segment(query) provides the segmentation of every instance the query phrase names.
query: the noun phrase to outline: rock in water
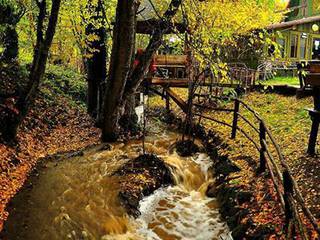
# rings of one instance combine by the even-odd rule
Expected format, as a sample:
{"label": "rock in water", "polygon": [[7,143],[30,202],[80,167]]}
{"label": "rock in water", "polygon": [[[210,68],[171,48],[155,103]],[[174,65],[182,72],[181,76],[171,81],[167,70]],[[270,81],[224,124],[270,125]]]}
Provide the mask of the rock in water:
{"label": "rock in water", "polygon": [[183,157],[190,156],[199,151],[199,147],[192,141],[190,140],[186,140],[184,141],[178,141],[176,144],[176,149],[178,154]]}
{"label": "rock in water", "polygon": [[139,202],[143,197],[152,194],[156,190],[162,186],[170,185],[174,183],[172,175],[169,168],[164,161],[155,155],[151,154],[144,154],[146,155],[141,155],[134,159],[128,162],[112,175],[121,176],[120,181],[120,187],[119,198],[121,203],[129,214],[136,217],[140,215],[138,208],[139,206]]}
{"label": "rock in water", "polygon": [[211,198],[215,198],[217,196],[217,192],[216,187],[214,183],[210,183],[206,191],[206,196]]}

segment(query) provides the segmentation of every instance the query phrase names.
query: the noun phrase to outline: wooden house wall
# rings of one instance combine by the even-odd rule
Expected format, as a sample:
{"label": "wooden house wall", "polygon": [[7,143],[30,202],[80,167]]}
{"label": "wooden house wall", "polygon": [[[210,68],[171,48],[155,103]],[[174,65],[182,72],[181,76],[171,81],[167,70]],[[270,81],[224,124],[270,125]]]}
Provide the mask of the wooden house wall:
{"label": "wooden house wall", "polygon": [[[312,29],[312,25],[317,24],[320,28],[320,21],[316,22],[299,25],[288,29],[276,29],[281,32],[282,37],[278,37],[277,41],[280,42],[282,38],[285,42],[285,46],[283,50],[284,56],[280,59],[288,61],[312,60],[312,52],[314,39],[320,39],[320,31],[314,32]],[[306,8],[301,8],[295,11],[288,15],[287,21],[297,20],[306,17],[310,17],[315,16],[320,14],[320,0],[291,0],[289,7],[293,7],[297,6],[306,5]],[[298,38],[298,43],[297,56],[292,58],[291,53],[291,39]],[[304,57],[302,54],[302,44],[304,41],[305,38],[306,49]]]}

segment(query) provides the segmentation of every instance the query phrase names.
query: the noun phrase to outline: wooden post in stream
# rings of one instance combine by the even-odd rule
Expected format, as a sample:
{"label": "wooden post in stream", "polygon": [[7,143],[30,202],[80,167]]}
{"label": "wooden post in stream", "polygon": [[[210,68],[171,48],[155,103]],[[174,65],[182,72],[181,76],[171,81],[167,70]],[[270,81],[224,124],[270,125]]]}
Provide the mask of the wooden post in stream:
{"label": "wooden post in stream", "polygon": [[[189,135],[189,138],[193,133],[193,119],[192,115],[193,99],[194,93],[193,95],[194,85],[194,78],[195,74],[194,70],[194,63],[193,59],[192,52],[188,44],[185,45],[185,50],[187,57],[187,64],[188,84],[188,94],[187,109],[186,114],[185,127],[184,132],[182,136],[182,141],[184,141],[185,134]],[[185,42],[188,43],[188,36],[189,35],[185,34]]]}
{"label": "wooden post in stream", "polygon": [[166,100],[165,98],[166,102],[166,110],[168,114],[170,111],[170,97],[167,91],[165,92],[165,96]]}

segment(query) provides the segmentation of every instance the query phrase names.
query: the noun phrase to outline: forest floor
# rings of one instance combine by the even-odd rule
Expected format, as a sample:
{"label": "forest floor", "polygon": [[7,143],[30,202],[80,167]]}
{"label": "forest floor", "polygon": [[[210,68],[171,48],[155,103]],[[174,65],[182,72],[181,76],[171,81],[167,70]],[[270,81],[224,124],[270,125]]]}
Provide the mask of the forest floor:
{"label": "forest floor", "polygon": [[[94,123],[86,113],[84,105],[85,93],[85,80],[71,70],[62,69],[61,67],[53,67],[48,70],[45,81],[41,88],[40,93],[36,100],[34,105],[20,128],[18,133],[16,145],[11,145],[0,144],[0,167],[1,171],[0,176],[0,231],[2,230],[3,224],[8,216],[6,207],[10,200],[22,186],[30,172],[38,161],[48,156],[59,153],[77,150],[99,142],[100,137],[100,133],[98,129],[94,127]],[[13,82],[8,71],[5,76],[0,76],[8,82],[1,81],[7,88]]]}
{"label": "forest floor", "polygon": [[[317,219],[320,219],[320,160],[319,156],[311,157],[306,155],[306,151],[311,124],[311,122],[308,111],[304,108],[313,107],[313,103],[312,98],[308,98],[298,99],[294,96],[282,96],[277,94],[253,92],[243,97],[243,100],[257,111],[265,121],[281,148],[285,158],[292,171],[307,204]],[[229,127],[206,120],[202,119],[201,123],[208,129],[214,130],[225,140],[229,147],[220,154],[227,154],[231,160],[239,166],[243,171],[234,175],[234,184],[255,193],[255,201],[251,202],[250,209],[253,209],[250,214],[250,218],[257,224],[269,224],[275,227],[280,233],[283,217],[280,205],[275,201],[277,197],[273,187],[273,183],[267,175],[263,175],[257,176],[255,172],[259,162],[259,154],[253,144],[248,141],[239,131],[235,140],[230,140],[231,130]],[[216,119],[232,124],[233,113],[211,112],[206,112],[205,115],[213,117]],[[259,142],[258,134],[248,125],[240,119],[239,126],[247,132],[255,141]],[[150,99],[150,106],[154,107],[164,105],[160,97],[155,96]],[[252,121],[254,120],[253,116],[241,108],[240,113]],[[174,89],[180,96],[186,99],[186,90]],[[226,107],[233,108],[233,103],[223,102]],[[175,112],[179,112],[179,108],[174,104],[171,105]],[[279,236],[270,236],[270,239],[278,239]],[[258,127],[258,122],[254,123]],[[317,146],[320,146],[319,140]],[[276,151],[271,148],[270,151]],[[246,208],[249,206],[241,206]],[[310,232],[311,235],[315,233]],[[312,236],[316,239],[315,235]]]}

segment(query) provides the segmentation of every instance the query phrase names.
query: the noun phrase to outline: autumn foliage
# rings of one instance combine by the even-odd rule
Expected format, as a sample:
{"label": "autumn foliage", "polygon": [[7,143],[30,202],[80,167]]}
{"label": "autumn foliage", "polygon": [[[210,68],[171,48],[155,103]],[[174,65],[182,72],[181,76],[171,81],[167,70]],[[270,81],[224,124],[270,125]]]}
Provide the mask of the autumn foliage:
{"label": "autumn foliage", "polygon": [[[27,178],[30,172],[39,160],[50,155],[63,152],[74,151],[92,144],[99,142],[100,131],[93,127],[93,122],[86,113],[84,108],[73,100],[63,89],[63,86],[59,88],[52,83],[60,81],[50,78],[51,85],[44,85],[41,89],[41,91],[29,113],[23,123],[18,134],[16,145],[11,145],[0,143],[0,225],[0,232],[2,228],[4,220],[9,216],[6,210],[6,206],[10,200],[21,187]],[[12,72],[8,71],[8,80],[12,76]],[[68,82],[74,79],[64,79]],[[55,76],[58,78],[62,76]]]}

